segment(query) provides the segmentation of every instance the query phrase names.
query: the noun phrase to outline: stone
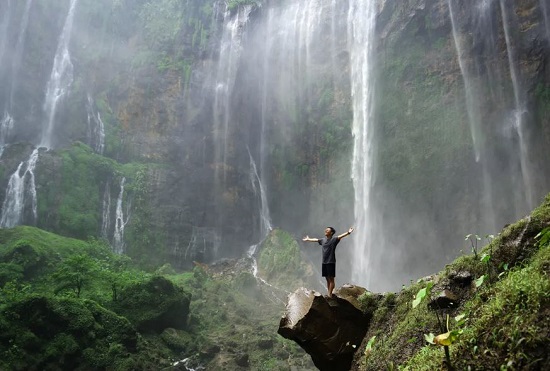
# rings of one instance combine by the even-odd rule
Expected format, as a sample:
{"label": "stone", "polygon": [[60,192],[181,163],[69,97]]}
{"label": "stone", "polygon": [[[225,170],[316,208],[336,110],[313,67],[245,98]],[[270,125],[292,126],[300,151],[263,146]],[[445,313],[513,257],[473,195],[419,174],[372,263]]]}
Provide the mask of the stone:
{"label": "stone", "polygon": [[236,355],[235,360],[236,364],[239,366],[244,367],[248,367],[249,365],[249,358],[248,354],[244,353]]}
{"label": "stone", "polygon": [[278,333],[286,338],[294,341],[304,349],[311,357],[316,367],[322,370],[346,370],[350,368],[353,356],[367,332],[371,316],[362,312],[357,299],[366,289],[351,285],[335,290],[335,295],[330,299],[317,292],[305,288],[301,288],[289,295],[286,311],[280,322]]}
{"label": "stone", "polygon": [[451,282],[462,288],[469,286],[473,279],[473,277],[471,273],[467,271],[461,271],[457,272],[452,272],[449,276],[449,280],[450,278]]}
{"label": "stone", "polygon": [[435,309],[442,309],[453,308],[457,306],[459,302],[459,299],[456,294],[447,289],[441,291],[439,295],[431,300],[429,304],[428,304],[430,308]]}

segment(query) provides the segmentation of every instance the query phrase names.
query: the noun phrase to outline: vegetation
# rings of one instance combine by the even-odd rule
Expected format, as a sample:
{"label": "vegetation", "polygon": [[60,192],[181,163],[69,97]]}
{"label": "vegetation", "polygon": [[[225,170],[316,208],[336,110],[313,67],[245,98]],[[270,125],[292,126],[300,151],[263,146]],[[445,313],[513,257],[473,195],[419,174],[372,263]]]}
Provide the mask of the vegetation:
{"label": "vegetation", "polygon": [[[550,324],[547,313],[550,309],[550,283],[548,267],[550,259],[550,195],[544,204],[533,212],[531,216],[507,227],[479,251],[479,256],[469,255],[461,257],[427,282],[420,281],[402,290],[398,295],[386,294],[376,309],[370,328],[364,341],[362,355],[356,355],[356,370],[396,369],[409,370],[427,370],[440,369],[445,361],[445,369],[529,369],[538,370],[549,362],[547,351],[550,345],[547,335]],[[435,300],[443,288],[449,289],[459,296],[457,304],[447,308],[440,308]],[[466,272],[472,276],[470,281],[460,281],[457,277]]]}
{"label": "vegetation", "polygon": [[[0,368],[13,370],[62,368],[73,369],[145,370],[166,367],[175,361],[190,357],[194,365],[207,365],[211,369],[238,369],[242,363],[261,370],[287,369],[292,365],[311,368],[311,360],[295,344],[276,335],[277,321],[285,293],[274,303],[261,288],[246,268],[233,275],[220,274],[213,268],[198,265],[192,272],[178,274],[167,264],[152,275],[137,269],[128,257],[114,254],[104,242],[93,239],[85,241],[62,237],[30,226],[0,230]],[[276,248],[294,250],[297,243],[288,235],[279,231]],[[284,274],[291,273],[287,267]]]}

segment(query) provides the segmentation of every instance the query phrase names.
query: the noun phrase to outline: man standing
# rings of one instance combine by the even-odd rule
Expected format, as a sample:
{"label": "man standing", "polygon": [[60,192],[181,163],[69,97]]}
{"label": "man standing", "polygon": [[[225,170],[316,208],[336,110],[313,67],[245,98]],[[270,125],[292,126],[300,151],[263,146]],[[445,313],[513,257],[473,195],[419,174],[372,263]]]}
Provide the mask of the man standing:
{"label": "man standing", "polygon": [[307,236],[303,238],[303,241],[308,242],[318,242],[322,247],[323,258],[322,261],[322,276],[326,278],[327,283],[328,297],[332,298],[332,293],[335,287],[335,278],[336,264],[335,251],[336,247],[342,238],[350,235],[354,229],[351,228],[346,232],[338,236],[334,236],[336,231],[333,227],[327,227],[325,230],[325,237],[320,239]]}

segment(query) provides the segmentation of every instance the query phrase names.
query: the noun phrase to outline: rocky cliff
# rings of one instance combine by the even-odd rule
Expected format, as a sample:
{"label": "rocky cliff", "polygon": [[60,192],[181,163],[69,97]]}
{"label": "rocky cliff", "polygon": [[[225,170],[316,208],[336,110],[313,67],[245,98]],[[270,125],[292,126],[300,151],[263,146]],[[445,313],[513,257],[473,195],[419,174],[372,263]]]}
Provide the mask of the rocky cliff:
{"label": "rocky cliff", "polygon": [[[452,0],[378,1],[376,7],[372,89],[373,95],[372,162],[368,201],[354,198],[354,172],[350,165],[354,147],[352,90],[350,17],[357,2],[303,1],[287,2],[261,1],[204,2],[163,0],[154,7],[150,1],[80,1],[2,3],[0,54],[2,58],[0,104],[4,109],[2,144],[6,144],[1,164],[0,199],[6,205],[10,179],[38,145],[47,118],[44,97],[52,72],[72,4],[76,10],[66,55],[71,64],[63,81],[70,82],[55,102],[52,149],[39,152],[35,171],[19,170],[24,184],[30,186],[31,172],[36,186],[36,214],[29,187],[20,222],[76,237],[100,236],[152,267],[169,261],[176,267],[190,267],[193,261],[208,261],[240,255],[266,235],[265,219],[296,234],[318,230],[327,224],[342,228],[353,224],[356,211],[369,205],[367,242],[354,240],[354,249],[342,250],[339,276],[354,278],[381,290],[393,288],[452,259],[458,253],[458,243],[466,233],[492,233],[530,211],[548,189],[548,172],[544,164],[549,140],[548,8],[543,1],[508,1],[460,2]],[[352,267],[366,244],[370,252],[366,273]],[[392,271],[392,280],[382,280],[381,266]]]}

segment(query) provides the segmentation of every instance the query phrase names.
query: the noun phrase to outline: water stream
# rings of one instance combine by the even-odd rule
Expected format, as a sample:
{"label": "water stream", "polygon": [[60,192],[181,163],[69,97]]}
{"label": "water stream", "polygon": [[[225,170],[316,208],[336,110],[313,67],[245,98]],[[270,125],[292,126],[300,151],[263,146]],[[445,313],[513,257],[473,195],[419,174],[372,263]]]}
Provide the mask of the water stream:
{"label": "water stream", "polygon": [[373,76],[375,13],[375,2],[367,0],[350,0],[350,5],[348,17],[348,37],[350,56],[353,115],[352,132],[354,140],[352,163],[352,176],[355,198],[355,216],[356,230],[353,236],[353,263],[351,275],[354,282],[369,287],[371,269],[369,269],[372,238],[370,233],[372,226],[371,222],[370,195],[373,179],[373,154],[374,148],[373,128],[374,124],[373,105],[373,99],[374,81]]}
{"label": "water stream", "polygon": [[71,0],[69,11],[62,30],[58,43],[53,66],[46,89],[46,93],[44,105],[44,111],[46,115],[46,120],[43,126],[40,147],[51,148],[53,143],[53,137],[55,126],[55,119],[57,107],[62,98],[67,94],[73,81],[73,67],[70,56],[69,49],[73,24],[74,14],[78,0]]}
{"label": "water stream", "polygon": [[[23,223],[28,224],[35,224],[37,217],[37,205],[35,181],[35,176],[34,172],[38,158],[38,149],[35,149],[32,153],[27,161],[20,163],[16,171],[11,176],[9,180],[2,208],[2,214],[0,220],[0,227],[9,228],[19,225]],[[25,220],[25,214],[29,209],[33,220]]]}

